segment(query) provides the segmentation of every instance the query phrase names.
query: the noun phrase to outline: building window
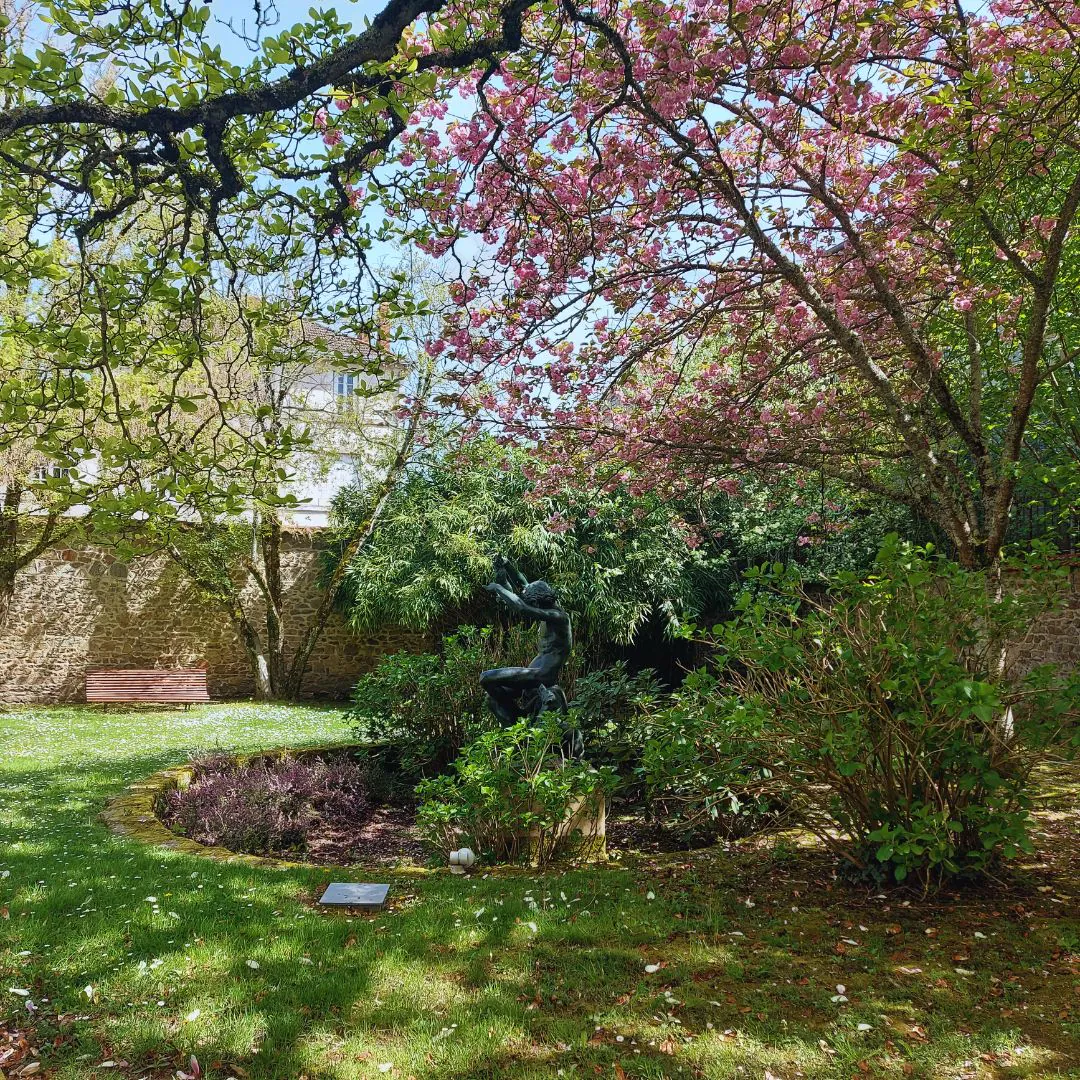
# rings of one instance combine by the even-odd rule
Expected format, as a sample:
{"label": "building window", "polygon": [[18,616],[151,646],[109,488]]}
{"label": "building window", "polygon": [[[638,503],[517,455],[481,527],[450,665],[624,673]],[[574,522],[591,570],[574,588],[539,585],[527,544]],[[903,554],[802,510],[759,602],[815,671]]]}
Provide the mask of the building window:
{"label": "building window", "polygon": [[33,469],[32,476],[33,481],[37,483],[46,483],[51,479],[74,479],[76,475],[76,469],[55,464],[43,464],[37,466]]}
{"label": "building window", "polygon": [[356,400],[355,396],[356,384],[356,374],[340,374],[335,375],[335,398],[338,411],[351,411],[355,408]]}

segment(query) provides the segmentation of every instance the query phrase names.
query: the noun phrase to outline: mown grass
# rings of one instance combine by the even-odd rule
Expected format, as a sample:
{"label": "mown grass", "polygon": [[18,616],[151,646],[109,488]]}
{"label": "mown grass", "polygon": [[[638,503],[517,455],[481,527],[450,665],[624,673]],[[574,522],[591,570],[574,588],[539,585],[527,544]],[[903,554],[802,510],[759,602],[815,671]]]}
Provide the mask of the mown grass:
{"label": "mown grass", "polygon": [[1043,822],[1041,863],[1013,872],[1008,885],[931,903],[836,885],[821,854],[784,842],[544,876],[393,878],[393,908],[372,918],[320,912],[311,904],[330,877],[363,880],[366,875],[305,868],[276,870],[217,863],[113,836],[95,818],[106,800],[129,783],[207,746],[253,748],[333,742],[348,737],[339,712],[246,705],[161,713],[29,708],[0,713],[0,875],[0,1016],[32,1031],[45,1072],[60,1077],[172,1077],[195,1053],[207,1077],[280,1078],[664,1077],[827,1078],[853,1077],[1080,1077],[1080,919],[1075,899],[1076,797],[1059,783]]}

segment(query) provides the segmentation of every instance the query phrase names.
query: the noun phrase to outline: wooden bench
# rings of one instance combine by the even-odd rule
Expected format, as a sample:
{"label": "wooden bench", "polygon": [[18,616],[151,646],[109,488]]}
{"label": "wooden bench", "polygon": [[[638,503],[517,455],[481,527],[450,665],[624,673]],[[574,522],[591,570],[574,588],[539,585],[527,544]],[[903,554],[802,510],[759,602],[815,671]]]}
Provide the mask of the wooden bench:
{"label": "wooden bench", "polygon": [[118,703],[122,702],[173,703],[186,705],[211,701],[207,684],[207,670],[200,668],[176,669],[101,669],[86,670],[86,702],[91,703]]}

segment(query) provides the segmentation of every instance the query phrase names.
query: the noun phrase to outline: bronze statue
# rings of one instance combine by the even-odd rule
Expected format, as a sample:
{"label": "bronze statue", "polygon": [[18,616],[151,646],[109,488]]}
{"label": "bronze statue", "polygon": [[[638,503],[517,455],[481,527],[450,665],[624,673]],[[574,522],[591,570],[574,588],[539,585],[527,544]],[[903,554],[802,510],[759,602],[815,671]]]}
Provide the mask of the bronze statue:
{"label": "bronze statue", "polygon": [[[496,579],[485,587],[512,611],[541,624],[538,655],[527,666],[490,669],[481,673],[480,682],[488,697],[492,711],[502,725],[511,724],[524,717],[536,717],[547,711],[566,713],[567,707],[566,697],[557,680],[572,648],[572,635],[569,615],[560,607],[557,595],[548,583],[541,580],[530,582],[502,555],[495,558]],[[564,744],[569,757],[580,758],[582,751],[580,731],[568,731]]]}

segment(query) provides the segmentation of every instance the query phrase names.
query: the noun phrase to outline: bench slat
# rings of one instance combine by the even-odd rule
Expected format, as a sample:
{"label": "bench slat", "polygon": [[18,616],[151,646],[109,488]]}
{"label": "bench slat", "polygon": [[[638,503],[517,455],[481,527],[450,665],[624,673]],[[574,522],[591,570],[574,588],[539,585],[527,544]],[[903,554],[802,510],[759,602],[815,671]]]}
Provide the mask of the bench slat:
{"label": "bench slat", "polygon": [[186,704],[211,701],[207,686],[207,671],[202,669],[91,669],[86,672],[86,701],[91,702],[116,702],[129,701],[172,702]]}

